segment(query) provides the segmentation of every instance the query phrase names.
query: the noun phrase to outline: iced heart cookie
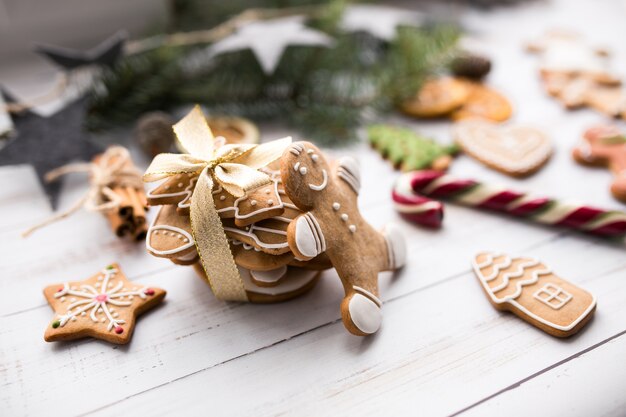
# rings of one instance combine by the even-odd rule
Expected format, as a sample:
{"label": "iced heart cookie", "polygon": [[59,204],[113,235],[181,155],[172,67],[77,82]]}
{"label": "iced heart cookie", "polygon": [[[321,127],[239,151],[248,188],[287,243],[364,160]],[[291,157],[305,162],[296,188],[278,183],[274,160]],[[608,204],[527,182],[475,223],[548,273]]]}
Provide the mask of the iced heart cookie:
{"label": "iced heart cookie", "polygon": [[451,116],[453,120],[460,120],[474,118],[484,119],[496,122],[501,122],[510,118],[512,113],[512,107],[510,103],[504,96],[493,89],[482,84],[473,82],[466,82],[467,89],[469,92],[466,100],[460,108],[452,112]]}
{"label": "iced heart cookie", "polygon": [[626,135],[622,133],[617,126],[606,125],[604,126],[596,126],[585,131],[581,143],[573,151],[573,157],[579,163],[587,165],[608,167],[614,176],[611,186],[611,191],[614,197],[619,200],[626,203]]}
{"label": "iced heart cookie", "polygon": [[124,344],[129,342],[134,329],[136,316],[156,306],[167,295],[164,290],[153,287],[145,288],[126,279],[118,264],[112,264],[86,280],[69,282],[49,286],[44,289],[44,295],[56,314],[45,333],[44,338],[47,342],[91,337],[117,344]]}
{"label": "iced heart cookie", "polygon": [[290,223],[286,233],[289,246],[297,259],[308,260],[325,252],[341,278],[345,292],[345,297],[341,305],[341,314],[345,326],[352,334],[365,335],[375,333],[381,325],[381,302],[378,297],[378,272],[400,268],[405,262],[405,244],[402,235],[393,227],[389,227],[382,233],[375,230],[360,215],[357,205],[357,198],[360,187],[360,174],[355,159],[342,157],[332,169],[319,149],[309,142],[294,142],[281,156],[281,175],[286,193],[296,206],[303,212]]}
{"label": "iced heart cookie", "polygon": [[465,83],[455,78],[447,77],[430,80],[425,83],[414,97],[401,104],[400,108],[403,112],[415,117],[426,118],[440,117],[448,114],[460,107],[466,102],[469,92]]}
{"label": "iced heart cookie", "polygon": [[509,257],[508,255],[485,252],[477,254],[472,263],[474,271],[491,303],[496,309],[510,311],[531,324],[556,337],[568,337],[576,333],[589,321],[596,309],[596,300],[593,295],[573,284],[560,278],[544,264],[537,260],[527,257]]}
{"label": "iced heart cookie", "polygon": [[466,153],[490,167],[511,176],[521,177],[529,175],[535,172],[545,164],[551,155],[552,147],[549,139],[539,130],[529,127],[518,126],[502,127],[484,121],[468,121],[455,124],[453,135],[456,142]]}

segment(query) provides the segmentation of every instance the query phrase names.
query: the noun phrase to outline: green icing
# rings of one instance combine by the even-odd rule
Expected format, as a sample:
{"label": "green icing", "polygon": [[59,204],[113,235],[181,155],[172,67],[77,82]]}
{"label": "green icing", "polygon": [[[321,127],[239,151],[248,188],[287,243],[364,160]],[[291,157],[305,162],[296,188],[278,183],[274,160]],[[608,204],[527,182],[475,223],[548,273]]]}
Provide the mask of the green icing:
{"label": "green icing", "polygon": [[59,327],[60,326],[60,322],[59,320],[55,320],[52,324],[52,328],[56,328],[55,329]]}
{"label": "green icing", "polygon": [[378,124],[372,125],[367,128],[368,139],[371,145],[376,149],[395,166],[399,166],[404,170],[417,170],[430,168],[434,161],[438,158],[445,155],[452,155],[458,152],[459,148],[455,145],[444,146],[409,129],[396,127],[389,125]]}

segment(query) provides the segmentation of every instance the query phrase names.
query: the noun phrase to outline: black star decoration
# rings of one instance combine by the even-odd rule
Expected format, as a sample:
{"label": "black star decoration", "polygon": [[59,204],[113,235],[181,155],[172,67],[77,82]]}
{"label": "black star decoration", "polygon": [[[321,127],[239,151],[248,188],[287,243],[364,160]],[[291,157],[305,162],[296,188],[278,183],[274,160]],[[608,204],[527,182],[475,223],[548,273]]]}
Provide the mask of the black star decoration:
{"label": "black star decoration", "polygon": [[[90,161],[96,154],[101,153],[102,149],[87,140],[87,134],[83,128],[87,98],[83,96],[49,117],[42,117],[30,111],[26,111],[12,116],[17,136],[11,139],[0,150],[0,166],[27,164],[32,165],[53,209],[56,208],[61,187],[61,181],[47,183],[44,179],[45,174],[53,169],[74,161]],[[15,102],[6,93],[7,102]]]}
{"label": "black star decoration", "polygon": [[82,66],[93,65],[112,67],[117,61],[121,57],[125,43],[127,39],[127,33],[124,31],[119,31],[106,39],[96,46],[86,51],[82,51],[69,48],[49,45],[39,44],[35,46],[35,52],[46,57],[66,71],[72,70]]}

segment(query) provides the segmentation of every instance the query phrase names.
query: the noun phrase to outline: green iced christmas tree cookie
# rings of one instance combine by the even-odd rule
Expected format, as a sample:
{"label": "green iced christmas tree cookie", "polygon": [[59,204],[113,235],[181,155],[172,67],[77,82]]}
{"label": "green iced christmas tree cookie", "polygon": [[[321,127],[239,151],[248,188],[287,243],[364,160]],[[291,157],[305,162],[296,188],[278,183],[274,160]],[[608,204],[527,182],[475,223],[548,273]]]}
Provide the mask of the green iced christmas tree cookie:
{"label": "green iced christmas tree cookie", "polygon": [[426,169],[430,168],[438,170],[446,170],[452,160],[452,156],[458,152],[458,147],[454,145],[443,146],[432,140],[405,128],[401,128],[389,125],[372,125],[367,128],[368,139],[371,145],[377,150],[396,167],[399,167],[402,171],[406,171]]}

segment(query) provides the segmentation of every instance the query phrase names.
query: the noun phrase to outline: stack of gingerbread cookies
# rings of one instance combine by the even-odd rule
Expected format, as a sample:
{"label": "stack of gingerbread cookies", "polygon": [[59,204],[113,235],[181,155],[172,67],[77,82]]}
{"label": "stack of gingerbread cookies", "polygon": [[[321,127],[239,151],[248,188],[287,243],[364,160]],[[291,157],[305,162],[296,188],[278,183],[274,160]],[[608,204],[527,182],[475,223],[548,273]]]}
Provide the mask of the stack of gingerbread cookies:
{"label": "stack of gingerbread cookies", "polygon": [[[319,149],[309,142],[294,142],[284,152],[281,158],[260,170],[269,175],[271,183],[249,191],[242,197],[236,198],[216,184],[212,191],[213,199],[246,291],[249,301],[261,303],[283,301],[304,293],[314,287],[322,270],[335,268],[345,288],[345,297],[341,305],[342,318],[347,329],[353,334],[364,335],[375,333],[381,325],[381,302],[378,297],[378,272],[400,268],[405,262],[405,243],[400,233],[394,227],[387,227],[381,232],[377,231],[362,218],[357,207],[360,179],[358,165],[353,158],[343,158],[329,163]],[[149,252],[155,256],[166,258],[179,265],[193,265],[201,275],[205,274],[197,252],[190,223],[189,213],[193,191],[198,178],[196,174],[181,174],[168,178],[147,194],[148,204],[161,207],[148,231],[146,243]]]}

